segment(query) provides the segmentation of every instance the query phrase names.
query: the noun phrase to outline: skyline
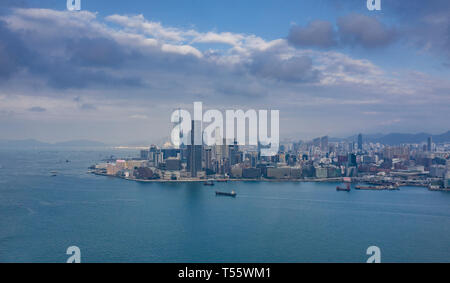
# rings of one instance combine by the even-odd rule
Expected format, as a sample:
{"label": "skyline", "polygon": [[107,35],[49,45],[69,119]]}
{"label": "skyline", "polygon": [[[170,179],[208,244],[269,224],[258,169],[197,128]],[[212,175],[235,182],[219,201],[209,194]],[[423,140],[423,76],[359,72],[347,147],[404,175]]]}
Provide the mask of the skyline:
{"label": "skyline", "polygon": [[78,139],[123,143],[164,138],[170,135],[170,113],[177,108],[192,109],[192,101],[203,101],[206,109],[280,109],[280,136],[286,138],[310,139],[324,135],[343,137],[361,132],[365,134],[399,132],[440,134],[449,130],[450,42],[448,36],[450,3],[443,1],[383,1],[381,11],[368,11],[365,1],[261,1],[210,3],[204,1],[164,2],[133,1],[133,6],[107,1],[82,1],[82,12],[65,11],[65,1],[10,1],[0,4],[0,113],[0,129],[3,139],[20,139],[33,138],[49,142]]}

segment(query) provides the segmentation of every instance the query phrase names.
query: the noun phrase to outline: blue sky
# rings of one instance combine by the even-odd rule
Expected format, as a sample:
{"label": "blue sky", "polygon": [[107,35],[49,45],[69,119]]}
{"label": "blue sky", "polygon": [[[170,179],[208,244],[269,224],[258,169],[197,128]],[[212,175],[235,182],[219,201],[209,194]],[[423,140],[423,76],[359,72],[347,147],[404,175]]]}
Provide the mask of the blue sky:
{"label": "blue sky", "polygon": [[417,0],[382,0],[382,11],[367,11],[365,0],[265,1],[205,1],[126,1],[82,0],[82,12],[66,12],[66,0],[25,1],[6,1],[0,4],[0,63],[0,128],[5,138],[34,138],[51,141],[86,138],[109,142],[159,141],[165,139],[170,130],[170,112],[177,107],[190,108],[194,101],[203,101],[206,107],[224,109],[279,109],[282,137],[308,139],[319,135],[344,136],[360,132],[443,132],[449,130],[450,52],[450,3],[444,0],[421,1]]}

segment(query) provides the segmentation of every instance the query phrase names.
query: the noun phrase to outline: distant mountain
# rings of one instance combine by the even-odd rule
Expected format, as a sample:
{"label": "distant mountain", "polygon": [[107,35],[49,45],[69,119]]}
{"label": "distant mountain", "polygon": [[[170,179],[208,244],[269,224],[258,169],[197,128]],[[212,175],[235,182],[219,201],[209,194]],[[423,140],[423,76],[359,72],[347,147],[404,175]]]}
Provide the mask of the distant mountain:
{"label": "distant mountain", "polygon": [[[378,142],[382,144],[391,145],[396,145],[408,143],[422,143],[427,142],[428,137],[432,137],[433,142],[436,143],[450,142],[450,131],[438,135],[434,135],[427,133],[407,134],[409,133],[392,133],[384,135],[383,134],[367,135],[363,134],[363,138],[364,142],[371,142],[376,143]],[[349,141],[357,141],[357,135],[343,139]]]}
{"label": "distant mountain", "polygon": [[433,136],[433,141],[436,142],[440,143],[445,142],[446,142],[450,141],[450,131],[447,131],[447,132],[440,135]]}
{"label": "distant mountain", "polygon": [[32,139],[27,139],[23,140],[0,140],[0,147],[5,148],[24,148],[47,147],[102,147],[107,145],[100,142],[85,140],[76,140],[63,142],[53,143],[47,143]]}

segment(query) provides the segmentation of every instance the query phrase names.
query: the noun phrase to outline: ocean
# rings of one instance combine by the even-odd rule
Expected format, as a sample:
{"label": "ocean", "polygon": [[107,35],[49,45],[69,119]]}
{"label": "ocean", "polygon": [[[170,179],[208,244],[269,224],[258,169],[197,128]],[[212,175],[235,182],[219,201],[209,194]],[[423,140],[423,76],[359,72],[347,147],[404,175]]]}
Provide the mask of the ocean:
{"label": "ocean", "polygon": [[[82,262],[364,262],[370,257],[365,252],[370,245],[381,248],[381,262],[450,262],[450,193],[429,191],[425,188],[403,187],[398,191],[366,191],[336,192],[336,183],[249,182],[217,183],[212,187],[201,184],[141,183],[116,178],[87,174],[88,167],[112,155],[119,157],[137,156],[139,152],[107,149],[36,149],[20,150],[2,149],[0,153],[0,262],[65,262],[69,256],[65,252],[70,245],[80,247]],[[236,198],[216,197],[215,190],[238,192]],[[57,176],[52,176],[51,171],[58,171]]]}

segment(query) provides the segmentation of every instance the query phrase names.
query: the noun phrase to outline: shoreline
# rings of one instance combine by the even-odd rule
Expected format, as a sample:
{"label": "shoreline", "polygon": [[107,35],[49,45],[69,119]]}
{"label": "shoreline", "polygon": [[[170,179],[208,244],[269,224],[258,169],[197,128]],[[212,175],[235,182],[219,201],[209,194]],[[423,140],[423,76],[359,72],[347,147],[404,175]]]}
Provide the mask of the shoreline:
{"label": "shoreline", "polygon": [[247,179],[243,178],[235,179],[192,179],[171,180],[159,179],[146,180],[142,179],[129,178],[118,176],[110,175],[102,173],[94,172],[89,172],[89,173],[100,176],[105,176],[115,178],[131,181],[150,183],[203,183],[207,181],[212,181],[220,183],[233,182],[332,182],[330,183],[337,182],[344,182],[342,177],[335,178],[319,179],[268,179],[264,178],[256,179]]}
{"label": "shoreline", "polygon": [[[213,181],[218,183],[235,182],[258,182],[281,183],[309,183],[307,182],[316,183],[333,183],[344,182],[344,177],[331,178],[323,179],[268,179],[264,178],[256,179],[247,179],[243,178],[235,179],[193,179],[171,180],[159,179],[149,180],[129,178],[119,176],[115,176],[96,172],[93,171],[88,173],[90,173],[95,175],[121,179],[131,181],[142,183],[170,183],[174,184],[193,183],[203,183],[207,181]],[[450,192],[450,189],[446,189],[442,188],[438,189],[430,189],[427,185],[423,184],[408,184],[404,183],[397,186],[400,187],[421,187],[426,188],[430,191],[435,191]],[[368,183],[363,181],[352,181],[351,184],[364,183]]]}

